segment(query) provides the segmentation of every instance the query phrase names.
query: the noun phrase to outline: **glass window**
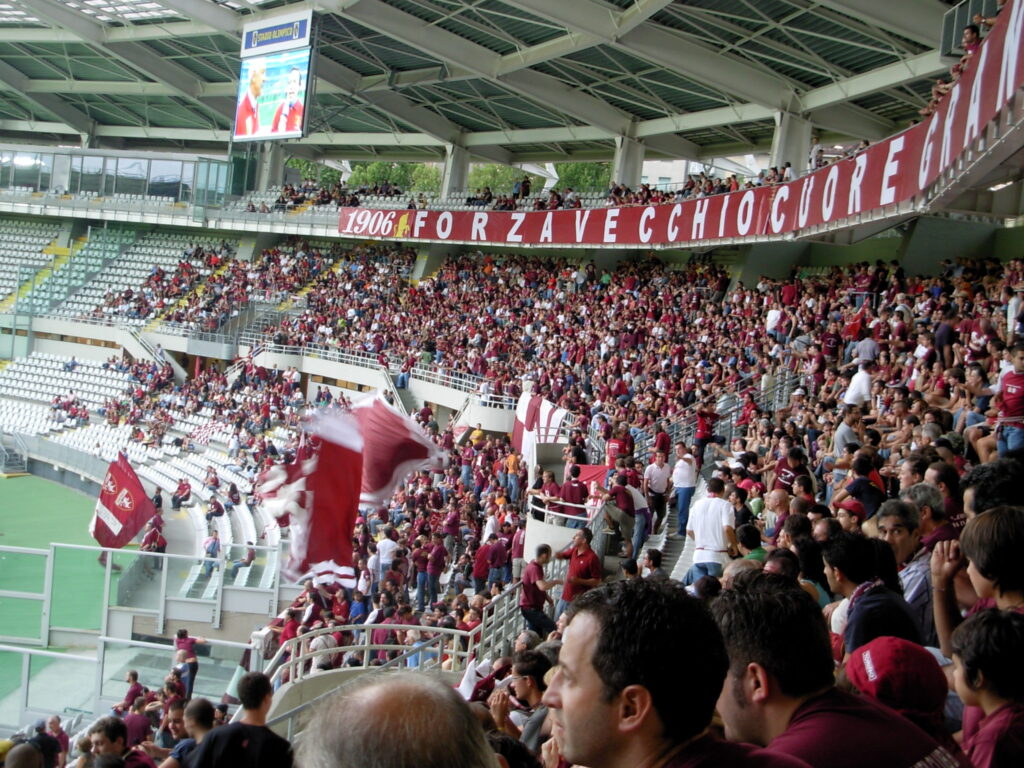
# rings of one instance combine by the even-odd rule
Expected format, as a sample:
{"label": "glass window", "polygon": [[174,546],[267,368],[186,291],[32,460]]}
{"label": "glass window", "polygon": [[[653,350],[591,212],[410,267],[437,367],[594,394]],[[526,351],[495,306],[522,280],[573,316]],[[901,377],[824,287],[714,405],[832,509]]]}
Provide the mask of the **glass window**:
{"label": "glass window", "polygon": [[183,162],[182,165],[180,200],[187,202],[192,200],[194,183],[195,163],[191,162]]}
{"label": "glass window", "polygon": [[53,173],[54,157],[52,154],[39,154],[39,182],[38,191],[48,191],[51,187]]}
{"label": "glass window", "polygon": [[12,186],[17,187],[30,187],[34,190],[38,188],[39,172],[39,156],[35,153],[15,153],[13,160],[13,169]]}
{"label": "glass window", "polygon": [[115,194],[116,176],[116,158],[104,158],[103,188],[102,189],[104,195],[109,196]]}
{"label": "glass window", "polygon": [[70,168],[67,192],[74,194],[79,192],[82,178],[82,168],[83,158],[79,156],[70,157]]}
{"label": "glass window", "polygon": [[150,163],[148,195],[173,197],[178,200],[181,181],[181,169],[182,165],[181,161],[153,160]]}
{"label": "glass window", "polygon": [[145,195],[148,181],[148,161],[143,158],[117,158],[117,179],[115,191],[121,194]]}
{"label": "glass window", "polygon": [[6,188],[10,186],[11,175],[13,166],[12,163],[13,158],[12,155],[6,152],[0,152],[0,188]]}
{"label": "glass window", "polygon": [[104,166],[104,158],[97,156],[85,156],[81,158],[81,168],[80,191],[87,192],[99,193],[103,192]]}

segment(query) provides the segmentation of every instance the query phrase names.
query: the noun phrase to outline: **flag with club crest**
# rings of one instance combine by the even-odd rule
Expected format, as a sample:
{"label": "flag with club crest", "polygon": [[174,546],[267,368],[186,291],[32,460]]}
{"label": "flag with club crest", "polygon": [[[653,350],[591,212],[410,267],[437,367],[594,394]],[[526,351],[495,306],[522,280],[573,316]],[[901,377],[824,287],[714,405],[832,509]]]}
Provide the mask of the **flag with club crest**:
{"label": "flag with club crest", "polygon": [[109,466],[102,483],[100,493],[90,527],[90,534],[102,547],[121,548],[134,538],[155,513],[155,508],[123,451]]}

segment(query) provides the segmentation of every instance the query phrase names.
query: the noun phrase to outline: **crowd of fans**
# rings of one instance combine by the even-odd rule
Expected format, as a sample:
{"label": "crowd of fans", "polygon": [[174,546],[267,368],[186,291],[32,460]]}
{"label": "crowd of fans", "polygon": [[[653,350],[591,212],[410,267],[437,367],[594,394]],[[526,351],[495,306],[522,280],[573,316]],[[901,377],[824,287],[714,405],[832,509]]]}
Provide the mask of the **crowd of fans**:
{"label": "crowd of fans", "polygon": [[191,295],[197,287],[221,266],[223,262],[232,259],[233,253],[229,246],[223,242],[217,246],[190,245],[183,253],[173,273],[169,273],[162,267],[154,265],[142,285],[117,291],[109,287],[101,303],[93,310],[92,315],[97,318],[121,317],[147,320],[160,315],[176,305],[181,300]]}
{"label": "crowd of fans", "polygon": [[[816,276],[727,287],[714,265],[694,264],[678,275],[650,261],[632,263],[599,277],[567,265],[514,258],[451,261],[432,279],[407,290],[396,305],[430,323],[435,347],[413,356],[418,364],[459,359],[476,375],[525,373],[552,400],[575,409],[605,440],[608,490],[599,494],[624,541],[622,576],[669,582],[657,550],[642,551],[645,534],[663,521],[667,503],[679,509],[679,535],[694,539],[694,566],[682,581],[724,622],[736,612],[795,612],[794,634],[774,636],[751,618],[725,633],[729,658],[763,665],[767,675],[797,674],[770,664],[783,648],[822,647],[830,670],[841,669],[840,687],[859,695],[850,724],[904,717],[863,702],[874,698],[916,720],[915,728],[892,723],[918,756],[885,764],[913,765],[923,758],[998,766],[993,728],[1013,744],[1021,726],[1020,685],[996,671],[1021,630],[1015,618],[1001,618],[1024,604],[1009,554],[1024,544],[1016,493],[1023,476],[1024,374],[1022,263],[961,260],[930,279],[907,276],[897,264],[862,264]],[[426,407],[417,417],[448,453],[448,470],[416,475],[397,493],[392,505],[361,521],[354,544],[359,584],[353,593],[310,586],[282,622],[282,638],[327,635],[318,629],[367,617],[403,628],[380,631],[379,642],[400,648],[422,642],[434,625],[474,630],[492,598],[534,563],[522,612],[539,638],[558,639],[564,630],[543,610],[554,581],[545,581],[542,567],[560,553],[573,561],[557,616],[605,578],[602,570],[587,571],[588,538],[581,529],[567,553],[525,552],[515,542],[533,497],[550,511],[584,512],[564,495],[574,482],[574,464],[588,462],[580,434],[569,447],[563,478],[547,471],[528,489],[526,468],[506,439],[475,431],[461,447]],[[486,699],[496,726],[518,736],[540,706],[522,656],[510,663],[513,693]],[[757,729],[719,702],[727,733],[786,752],[812,765],[846,764],[781,732]],[[954,675],[966,715],[946,703],[948,684],[921,706],[895,695],[913,684],[877,680],[877,675],[913,674],[944,681],[943,666]],[[804,377],[789,404],[762,412],[751,379],[788,368]],[[388,314],[384,296],[359,297],[382,336],[363,351],[386,352],[397,329],[422,326]],[[731,386],[741,397],[737,439],[727,446],[715,433],[717,395]],[[777,695],[831,707],[853,707],[850,696],[818,680]],[[673,446],[665,424],[676,414],[697,411],[695,441]],[[554,720],[554,744],[574,761],[568,723],[560,724],[556,703],[545,717]],[[711,472],[706,497],[690,504],[701,464]],[[437,327],[442,298],[457,331]],[[738,696],[747,695],[746,677],[734,675]],[[636,447],[644,434],[651,438],[649,457]],[[325,669],[347,663],[325,652]],[[474,316],[449,310],[467,306],[475,296]],[[439,577],[450,571],[447,595]]]}

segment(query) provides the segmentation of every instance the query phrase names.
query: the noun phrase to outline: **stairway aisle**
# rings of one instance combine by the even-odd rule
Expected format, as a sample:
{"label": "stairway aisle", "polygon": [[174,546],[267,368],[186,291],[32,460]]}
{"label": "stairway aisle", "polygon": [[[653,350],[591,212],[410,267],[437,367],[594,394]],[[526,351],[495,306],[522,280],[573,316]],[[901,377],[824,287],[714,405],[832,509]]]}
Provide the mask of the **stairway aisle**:
{"label": "stairway aisle", "polygon": [[[674,504],[670,504],[667,517],[660,534],[651,535],[644,545],[644,549],[654,548],[660,550],[663,556],[662,568],[674,580],[681,581],[692,564],[694,552],[694,545],[692,541],[687,539],[670,539],[667,535],[678,531],[678,517]],[[706,495],[706,482],[702,477],[698,482],[697,490],[692,501],[691,506]],[[638,563],[642,563],[642,553],[636,553]]]}

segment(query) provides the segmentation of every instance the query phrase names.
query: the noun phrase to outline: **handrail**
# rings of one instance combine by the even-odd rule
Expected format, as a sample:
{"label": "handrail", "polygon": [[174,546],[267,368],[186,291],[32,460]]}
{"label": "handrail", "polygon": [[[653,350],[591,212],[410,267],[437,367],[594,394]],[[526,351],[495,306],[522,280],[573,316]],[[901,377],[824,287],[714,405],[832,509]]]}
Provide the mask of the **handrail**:
{"label": "handrail", "polygon": [[44,650],[4,644],[0,644],[0,652],[9,652],[33,656],[63,660],[80,661],[92,663],[96,662],[97,658],[66,653],[62,653]]}
{"label": "handrail", "polygon": [[[483,612],[481,624],[471,630],[445,629],[420,625],[360,624],[325,627],[286,641],[266,664],[264,670],[275,681],[280,680],[283,669],[303,670],[306,662],[318,656],[359,651],[363,652],[363,665],[373,674],[392,669],[419,654],[428,661],[420,666],[432,667],[430,655],[435,652],[429,643],[435,640],[439,646],[436,659],[440,661],[446,652],[453,661],[453,671],[462,671],[462,663],[474,658],[491,658],[520,631],[524,623],[518,607],[521,587],[521,583],[517,582],[492,601]],[[329,648],[281,661],[287,647],[293,649],[311,641],[322,633],[347,631],[357,638],[359,632],[365,632],[363,642],[357,645]],[[369,642],[374,629],[429,632],[435,636],[411,647],[388,644],[373,644]],[[294,733],[294,723],[299,715],[326,697],[331,691],[308,701],[268,721],[268,725],[277,725],[287,720],[289,724],[289,734]],[[372,650],[404,650],[399,656],[379,666],[368,667]],[[448,650],[444,650],[444,638],[466,639],[467,647],[463,650],[460,643],[453,643]],[[303,671],[293,672],[288,680],[304,679]]]}
{"label": "handrail", "polygon": [[[107,643],[106,642],[133,646],[158,650],[166,650],[175,648],[173,642],[169,644],[156,643],[148,641],[133,640],[128,638],[119,638],[103,635],[101,635],[97,638],[99,642]],[[238,649],[252,649],[252,644],[233,641],[222,640],[214,638],[204,638],[205,644],[216,647],[222,647]]]}

